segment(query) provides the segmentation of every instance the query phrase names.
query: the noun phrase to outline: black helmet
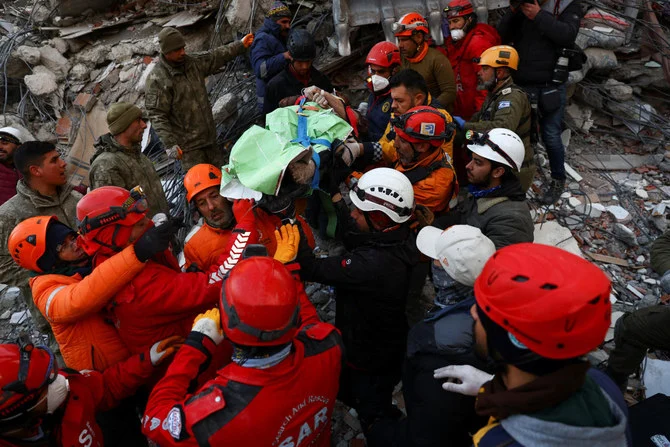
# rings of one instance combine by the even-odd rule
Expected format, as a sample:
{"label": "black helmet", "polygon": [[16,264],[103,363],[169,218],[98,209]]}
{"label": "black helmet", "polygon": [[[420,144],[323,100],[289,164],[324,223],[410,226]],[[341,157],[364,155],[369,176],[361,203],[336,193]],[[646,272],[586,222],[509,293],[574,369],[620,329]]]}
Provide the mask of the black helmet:
{"label": "black helmet", "polygon": [[315,59],[316,55],[316,48],[313,37],[307,30],[301,29],[295,29],[297,30],[292,30],[288,37],[287,46],[288,51],[292,58],[297,61],[310,61]]}

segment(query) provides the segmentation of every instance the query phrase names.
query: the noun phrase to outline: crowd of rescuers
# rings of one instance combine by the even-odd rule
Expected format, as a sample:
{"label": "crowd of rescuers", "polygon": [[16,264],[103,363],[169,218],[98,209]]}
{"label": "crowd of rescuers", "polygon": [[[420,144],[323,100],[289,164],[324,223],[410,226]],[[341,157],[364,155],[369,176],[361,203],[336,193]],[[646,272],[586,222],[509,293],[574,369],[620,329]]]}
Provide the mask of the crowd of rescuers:
{"label": "crowd of rescuers", "polygon": [[[355,410],[368,446],[631,446],[630,424],[621,389],[648,347],[667,347],[667,309],[627,315],[617,325],[616,359],[605,373],[590,367],[585,355],[602,344],[611,322],[610,281],[596,266],[561,249],[532,243],[534,226],[525,194],[535,174],[532,140],[539,133],[550,156],[552,181],[542,200],[553,204],[564,187],[563,148],[556,141],[565,104],[565,80],[557,76],[555,54],[574,43],[581,12],[579,0],[514,3],[497,28],[480,23],[469,0],[452,0],[443,17],[444,46],[433,45],[426,19],[414,11],[400,18],[393,28],[399,44],[379,42],[367,54],[368,101],[354,109],[313,65],[317,47],[308,31],[291,28],[292,11],[282,2],[273,2],[260,31],[204,53],[188,54],[183,34],[170,27],[159,32],[160,62],[147,80],[145,109],[121,101],[108,107],[108,132],[97,140],[89,174],[89,191],[83,195],[67,185],[66,163],[51,143],[30,140],[15,127],[0,128],[0,283],[21,287],[41,331],[54,335],[48,347],[26,337],[0,345],[0,446],[169,446],[222,445],[276,446],[331,445],[331,421],[337,399]],[[307,101],[333,112],[353,126],[351,137],[332,145],[332,165],[322,166],[325,190],[337,215],[336,239],[345,247],[339,255],[317,256],[311,227],[303,217],[305,197],[281,196],[292,176],[281,178],[277,197],[232,200],[221,195],[222,167],[229,155],[219,149],[204,78],[248,50],[256,79],[257,109],[264,113]],[[149,119],[171,158],[183,165],[186,199],[197,218],[187,223],[173,217],[157,172],[140,147]],[[333,286],[336,306],[335,324],[322,322],[305,291],[305,281]],[[670,290],[667,235],[654,246],[655,265]],[[393,403],[397,383],[402,383],[405,413]],[[177,231],[188,225],[182,253],[175,253]],[[436,296],[428,302],[422,291],[429,276]]]}

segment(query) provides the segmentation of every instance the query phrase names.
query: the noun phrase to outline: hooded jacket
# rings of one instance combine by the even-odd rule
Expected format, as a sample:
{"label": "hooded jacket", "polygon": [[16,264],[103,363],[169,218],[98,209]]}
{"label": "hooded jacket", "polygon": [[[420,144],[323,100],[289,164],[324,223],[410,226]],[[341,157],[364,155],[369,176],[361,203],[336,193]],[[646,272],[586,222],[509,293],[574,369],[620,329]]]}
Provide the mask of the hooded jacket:
{"label": "hooded jacket", "polygon": [[262,105],[265,94],[266,85],[270,80],[287,66],[288,61],[283,55],[287,50],[285,44],[282,40],[280,35],[281,27],[272,18],[265,18],[264,23],[255,36],[250,55],[252,65],[256,79],[256,91],[259,107]]}
{"label": "hooded jacket", "polygon": [[500,37],[496,29],[487,24],[477,23],[461,40],[455,41],[449,36],[445,41],[444,46],[453,69],[456,82],[456,96],[453,115],[458,116],[468,121],[473,114],[480,109],[487,94],[487,90],[477,90],[477,73],[480,67],[476,61],[485,50],[500,43]]}
{"label": "hooded jacket", "polygon": [[142,187],[146,195],[149,208],[148,216],[154,216],[157,212],[168,213],[169,209],[166,197],[159,177],[152,162],[142,152],[139,144],[129,148],[123,146],[109,133],[101,136],[95,144],[95,152],[90,161],[91,165],[89,176],[91,189],[96,189],[102,186],[117,186],[129,190],[138,185]]}

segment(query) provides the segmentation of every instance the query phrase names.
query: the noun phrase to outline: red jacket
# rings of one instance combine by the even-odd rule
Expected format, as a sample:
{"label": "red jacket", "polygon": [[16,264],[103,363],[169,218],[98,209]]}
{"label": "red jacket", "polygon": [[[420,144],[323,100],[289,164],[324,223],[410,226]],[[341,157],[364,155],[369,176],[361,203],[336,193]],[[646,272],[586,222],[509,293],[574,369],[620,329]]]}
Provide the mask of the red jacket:
{"label": "red jacket", "polygon": [[[145,383],[153,373],[154,369],[147,354],[137,355],[108,368],[104,372],[88,371],[80,373],[73,370],[62,370],[58,373],[68,378],[70,390],[66,401],[56,413],[58,419],[52,432],[49,435],[48,446],[77,446],[86,447],[103,446],[103,439],[101,430],[96,421],[95,416],[97,412],[106,411],[118,405],[121,400],[134,394],[138,387]],[[0,438],[0,447],[35,445]]]}
{"label": "red jacket", "polygon": [[303,326],[294,341],[292,353],[277,365],[266,369],[245,368],[231,362],[219,370],[217,376],[192,395],[189,391],[190,382],[198,376],[202,366],[210,362],[214,344],[208,337],[196,332],[191,333],[164,377],[155,387],[149,399],[143,421],[143,432],[150,439],[163,447],[207,445],[252,447],[314,445],[324,447],[330,446],[330,421],[337,393],[342,359],[341,339],[336,329],[331,325],[319,322],[315,310],[303,292],[301,296],[301,315]]}
{"label": "red jacket", "polygon": [[465,120],[469,120],[474,113],[480,109],[487,95],[488,90],[477,90],[477,79],[476,74],[480,66],[472,59],[479,58],[485,50],[500,43],[500,37],[495,28],[487,24],[477,23],[473,29],[468,32],[464,38],[455,43],[450,36],[445,41],[444,47],[453,69],[456,81],[457,95],[454,107],[454,116],[459,116]]}
{"label": "red jacket", "polygon": [[22,176],[15,167],[8,167],[4,164],[0,162],[0,206],[16,194],[16,185],[18,181]]}

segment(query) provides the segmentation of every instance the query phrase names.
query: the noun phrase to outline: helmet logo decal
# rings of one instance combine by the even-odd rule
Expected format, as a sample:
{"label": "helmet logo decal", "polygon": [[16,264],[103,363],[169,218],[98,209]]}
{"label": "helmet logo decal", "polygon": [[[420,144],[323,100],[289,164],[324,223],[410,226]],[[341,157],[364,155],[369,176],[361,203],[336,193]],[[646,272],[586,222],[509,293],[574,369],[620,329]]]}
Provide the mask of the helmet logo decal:
{"label": "helmet logo decal", "polygon": [[391,103],[387,102],[382,106],[382,112],[387,113],[390,109],[390,104]]}
{"label": "helmet logo decal", "polygon": [[528,350],[528,347],[526,346],[520,341],[511,333],[508,332],[508,335],[509,339],[514,346],[520,349]]}
{"label": "helmet logo decal", "polygon": [[421,123],[420,130],[421,135],[434,136],[435,134],[435,124],[433,123],[427,123],[423,122],[425,123]]}
{"label": "helmet logo decal", "polygon": [[34,246],[36,246],[36,236],[35,234],[31,234],[33,235],[29,235],[26,239],[27,240],[25,241]]}

